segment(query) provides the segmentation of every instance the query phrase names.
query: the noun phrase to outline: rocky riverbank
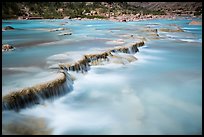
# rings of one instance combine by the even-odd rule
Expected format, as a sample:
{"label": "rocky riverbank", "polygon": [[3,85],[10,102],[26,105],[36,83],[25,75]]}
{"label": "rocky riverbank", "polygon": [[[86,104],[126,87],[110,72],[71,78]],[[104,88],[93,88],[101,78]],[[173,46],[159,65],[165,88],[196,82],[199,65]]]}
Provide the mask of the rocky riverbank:
{"label": "rocky riverbank", "polygon": [[[89,18],[83,17],[85,18],[80,17],[72,18],[65,18],[63,19],[76,20],[107,20],[117,22],[122,22],[137,21],[144,20],[159,19],[170,19],[183,18],[191,20],[194,20],[192,19],[196,16],[186,16],[170,15],[150,15],[152,14],[146,15],[142,15],[138,13],[139,14],[125,14],[117,16],[112,16],[105,18]],[[199,16],[197,17],[202,19],[202,16]],[[199,23],[199,24],[203,24],[201,23],[203,22]],[[189,25],[191,25],[190,23]]]}

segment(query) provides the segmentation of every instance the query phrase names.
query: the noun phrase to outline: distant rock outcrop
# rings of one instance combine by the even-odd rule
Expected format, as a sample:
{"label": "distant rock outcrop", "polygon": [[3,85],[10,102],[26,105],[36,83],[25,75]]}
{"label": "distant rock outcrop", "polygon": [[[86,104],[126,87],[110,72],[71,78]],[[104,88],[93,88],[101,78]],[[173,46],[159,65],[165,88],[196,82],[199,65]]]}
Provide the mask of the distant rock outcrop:
{"label": "distant rock outcrop", "polygon": [[202,22],[198,21],[194,21],[194,20],[190,22],[189,25],[202,25]]}

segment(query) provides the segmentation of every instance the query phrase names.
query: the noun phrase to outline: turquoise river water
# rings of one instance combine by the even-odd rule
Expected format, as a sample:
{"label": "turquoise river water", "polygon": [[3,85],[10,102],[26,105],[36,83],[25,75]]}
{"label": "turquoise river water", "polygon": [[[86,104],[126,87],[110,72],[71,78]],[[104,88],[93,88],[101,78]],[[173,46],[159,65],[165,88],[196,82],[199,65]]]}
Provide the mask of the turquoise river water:
{"label": "turquoise river water", "polygon": [[[59,63],[65,63],[71,59],[77,59],[86,52],[96,52],[99,50],[117,46],[122,46],[144,40],[145,45],[139,48],[139,52],[134,55],[138,60],[130,63],[108,63],[103,65],[91,66],[91,70],[84,74],[76,73],[72,72],[76,79],[73,85],[73,91],[53,101],[45,101],[45,103],[26,108],[18,112],[12,111],[2,111],[2,134],[99,134],[202,134],[202,30],[202,26],[192,25],[187,24],[193,20],[191,19],[178,18],[173,20],[169,19],[162,19],[131,22],[114,22],[103,20],[2,20],[2,27],[11,26],[15,28],[15,30],[2,31],[2,44],[10,44],[16,48],[14,51],[2,52],[2,97],[12,91],[37,84],[54,78],[57,70],[49,69]],[[180,27],[184,32],[169,32],[159,31],[163,28],[174,29]],[[157,29],[158,37],[156,37],[150,29]],[[64,28],[64,30],[54,31],[49,31],[58,28]],[[71,32],[73,35],[62,35],[60,34]]]}

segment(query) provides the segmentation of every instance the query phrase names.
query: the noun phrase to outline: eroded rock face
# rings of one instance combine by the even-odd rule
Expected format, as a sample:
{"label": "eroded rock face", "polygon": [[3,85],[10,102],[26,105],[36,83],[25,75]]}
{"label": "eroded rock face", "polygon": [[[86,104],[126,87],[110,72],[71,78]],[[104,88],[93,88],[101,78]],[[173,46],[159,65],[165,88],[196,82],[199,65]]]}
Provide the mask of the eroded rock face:
{"label": "eroded rock face", "polygon": [[202,25],[202,22],[198,21],[194,21],[194,20],[190,22],[189,25]]}
{"label": "eroded rock face", "polygon": [[10,26],[5,26],[7,27],[2,28],[2,31],[9,30],[14,30],[14,28]]}
{"label": "eroded rock face", "polygon": [[2,51],[10,51],[16,49],[14,47],[8,44],[4,44],[3,46],[2,44]]}

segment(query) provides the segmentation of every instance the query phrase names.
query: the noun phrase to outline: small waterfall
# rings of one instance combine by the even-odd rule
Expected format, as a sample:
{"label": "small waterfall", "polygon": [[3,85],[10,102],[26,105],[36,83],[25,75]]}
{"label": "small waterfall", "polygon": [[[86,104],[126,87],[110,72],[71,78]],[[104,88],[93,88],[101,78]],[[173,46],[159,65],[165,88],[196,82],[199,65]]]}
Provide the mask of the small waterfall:
{"label": "small waterfall", "polygon": [[67,71],[64,70],[62,73],[60,73],[58,78],[56,79],[43,84],[36,85],[32,87],[24,88],[24,89],[13,92],[3,97],[2,104],[2,111],[5,110],[13,110],[18,111],[23,108],[30,107],[36,104],[42,104],[46,99],[53,100],[56,98],[61,96],[64,95],[72,90],[73,90],[73,82],[70,76]]}
{"label": "small waterfall", "polygon": [[137,52],[139,52],[139,50],[136,44],[134,45],[131,47],[130,48],[132,54],[133,52],[133,54]]}
{"label": "small waterfall", "polygon": [[118,47],[108,50],[108,51],[96,54],[90,54],[84,55],[83,59],[80,60],[73,64],[59,64],[59,68],[64,70],[65,68],[68,71],[72,71],[81,72],[83,73],[88,71],[89,69],[90,71],[90,66],[97,65],[101,64],[103,61],[109,61],[109,60],[108,56],[112,57],[114,56],[110,53],[119,53],[134,54],[138,52],[139,52],[138,46],[139,47],[144,45],[144,43],[143,41],[132,45],[128,47]]}

